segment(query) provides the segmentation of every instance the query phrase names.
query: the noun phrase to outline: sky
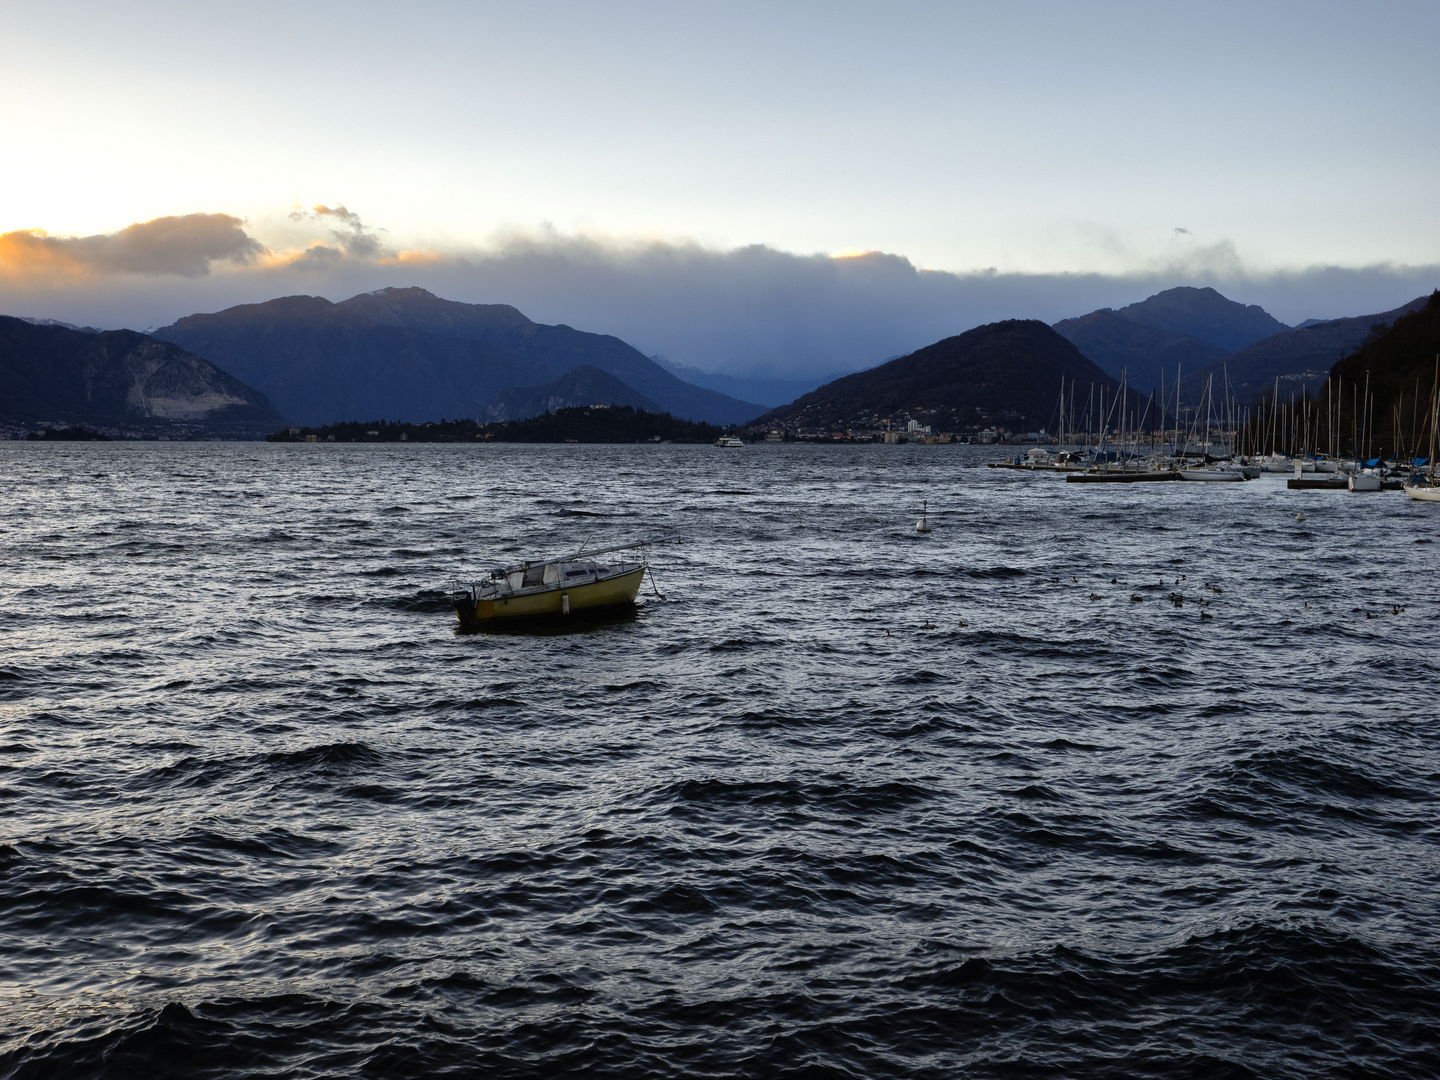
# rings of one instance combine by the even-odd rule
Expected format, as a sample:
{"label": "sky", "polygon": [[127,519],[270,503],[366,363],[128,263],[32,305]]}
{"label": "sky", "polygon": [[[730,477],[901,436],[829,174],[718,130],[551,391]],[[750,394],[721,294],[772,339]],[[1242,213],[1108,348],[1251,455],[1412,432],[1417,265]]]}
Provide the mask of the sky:
{"label": "sky", "polygon": [[369,287],[418,284],[459,300],[514,303],[532,317],[613,333],[684,364],[749,373],[852,369],[998,317],[1060,318],[1129,303],[1173,284],[1210,284],[1287,322],[1387,310],[1440,285],[1440,114],[1440,4],[1430,3],[545,3],[114,3],[0,0],[0,312],[144,329],[189,313],[300,292],[340,299]]}

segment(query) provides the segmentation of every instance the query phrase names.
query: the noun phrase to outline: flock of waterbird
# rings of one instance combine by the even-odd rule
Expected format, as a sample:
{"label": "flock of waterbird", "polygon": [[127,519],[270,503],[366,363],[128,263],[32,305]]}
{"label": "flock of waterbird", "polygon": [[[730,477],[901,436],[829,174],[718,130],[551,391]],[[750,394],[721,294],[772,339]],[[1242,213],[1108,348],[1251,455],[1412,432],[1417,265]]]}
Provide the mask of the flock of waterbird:
{"label": "flock of waterbird", "polygon": [[[1188,575],[1180,574],[1169,587],[1164,577],[1159,575],[1157,588],[1173,590],[1165,595],[1175,609],[1184,609],[1187,597],[1177,590],[1188,579]],[[915,524],[915,533],[925,535],[933,534],[934,528],[928,509],[928,499],[922,502],[922,514]],[[1211,598],[1191,597],[1192,601],[1199,611],[1201,621],[1213,619],[1213,614],[1205,609],[1211,605]],[[1202,591],[1211,593],[1215,598],[1224,594],[1223,586],[1206,582],[1201,585]],[[1377,618],[1375,614],[1364,608],[1357,607],[1352,609],[1352,614],[1363,614],[1367,620]],[[1393,603],[1388,614],[1397,615],[1405,613],[1406,607]],[[1145,603],[1145,597],[1132,591],[1129,596],[1130,602]],[[1090,589],[1089,600],[1093,602],[1103,601],[1106,597]],[[918,629],[933,630],[938,628],[927,619]],[[1305,513],[1301,511],[1295,514],[1295,522],[1303,522],[1307,520]],[[1050,584],[1062,584],[1062,577],[1051,577]],[[1111,577],[1109,585],[1121,585],[1117,577]],[[1078,577],[1071,576],[1070,584],[1079,585]],[[958,622],[958,628],[965,628],[969,625],[963,620]],[[1309,602],[1303,602],[1303,610],[1312,610]],[[894,636],[888,628],[885,633],[887,638]]]}

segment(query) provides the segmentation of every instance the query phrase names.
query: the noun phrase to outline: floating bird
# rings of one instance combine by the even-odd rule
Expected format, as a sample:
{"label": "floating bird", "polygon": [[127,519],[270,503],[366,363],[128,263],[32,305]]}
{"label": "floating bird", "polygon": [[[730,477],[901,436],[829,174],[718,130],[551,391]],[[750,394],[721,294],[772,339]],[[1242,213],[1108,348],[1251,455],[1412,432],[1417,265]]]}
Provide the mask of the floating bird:
{"label": "floating bird", "polygon": [[965,628],[968,624],[963,621],[959,621],[957,625],[961,628]]}
{"label": "floating bird", "polygon": [[1143,599],[1140,595],[1136,594],[1131,594],[1130,598],[1132,601],[1139,602],[1143,601]]}
{"label": "floating bird", "polygon": [[1111,585],[1112,584],[1118,584],[1118,580],[1117,579],[1112,577]]}
{"label": "floating bird", "polygon": [[1202,610],[1201,615],[1202,620],[1207,619],[1212,619],[1213,617],[1211,614]]}
{"label": "floating bird", "polygon": [[1099,600],[1102,598],[1092,592],[1090,595],[1090,600],[1095,601]]}

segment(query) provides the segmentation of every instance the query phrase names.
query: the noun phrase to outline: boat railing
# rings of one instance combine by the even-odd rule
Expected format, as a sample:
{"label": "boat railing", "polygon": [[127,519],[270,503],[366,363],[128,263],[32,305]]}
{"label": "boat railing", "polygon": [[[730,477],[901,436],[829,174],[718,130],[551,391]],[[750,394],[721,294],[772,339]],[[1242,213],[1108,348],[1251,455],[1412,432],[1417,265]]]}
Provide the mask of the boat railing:
{"label": "boat railing", "polygon": [[527,560],[508,566],[492,568],[484,573],[491,580],[500,579],[517,572],[524,572],[535,567],[575,560],[623,551],[645,548],[662,542],[679,542],[682,538],[680,533],[672,532],[628,543],[597,549],[586,550],[584,546],[571,553],[554,557]]}

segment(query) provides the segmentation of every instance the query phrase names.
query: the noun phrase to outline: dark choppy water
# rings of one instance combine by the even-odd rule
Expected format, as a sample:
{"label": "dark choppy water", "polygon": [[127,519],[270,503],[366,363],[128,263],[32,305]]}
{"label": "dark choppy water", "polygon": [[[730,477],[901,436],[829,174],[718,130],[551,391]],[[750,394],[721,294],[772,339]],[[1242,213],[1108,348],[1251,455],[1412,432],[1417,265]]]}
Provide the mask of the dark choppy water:
{"label": "dark choppy water", "polygon": [[[1280,483],[1090,487],[968,466],[976,452],[946,447],[418,447],[0,444],[0,813],[0,1076],[805,1076],[1427,1076],[1440,1063],[1440,727],[1436,575],[1440,508],[1386,495],[1285,491]],[[456,635],[442,592],[454,570],[676,526],[688,540],[655,556],[659,590],[635,616],[560,633]],[[910,530],[922,497],[941,510],[931,538]]]}

